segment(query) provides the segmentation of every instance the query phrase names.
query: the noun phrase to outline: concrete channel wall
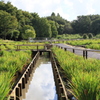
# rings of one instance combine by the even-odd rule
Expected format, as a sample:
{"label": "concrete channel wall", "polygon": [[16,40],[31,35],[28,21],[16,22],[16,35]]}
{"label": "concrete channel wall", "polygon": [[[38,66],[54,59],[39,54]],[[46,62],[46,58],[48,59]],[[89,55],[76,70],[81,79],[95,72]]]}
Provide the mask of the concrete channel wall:
{"label": "concrete channel wall", "polygon": [[25,83],[26,85],[28,81],[31,73],[32,73],[32,71],[39,57],[40,53],[41,52],[37,52],[33,58],[31,62],[25,71],[22,76],[19,80],[18,82],[12,91],[9,96],[9,99],[7,100],[20,100],[20,98],[22,95],[22,89],[25,89]]}

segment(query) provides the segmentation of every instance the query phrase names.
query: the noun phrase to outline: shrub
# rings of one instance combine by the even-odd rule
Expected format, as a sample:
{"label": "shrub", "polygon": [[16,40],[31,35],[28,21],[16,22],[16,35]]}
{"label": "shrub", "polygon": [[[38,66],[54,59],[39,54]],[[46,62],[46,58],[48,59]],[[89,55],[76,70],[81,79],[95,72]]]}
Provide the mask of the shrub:
{"label": "shrub", "polygon": [[93,34],[91,33],[88,34],[89,39],[93,38]]}
{"label": "shrub", "polygon": [[88,35],[87,34],[83,34],[83,39],[87,39],[88,37]]}

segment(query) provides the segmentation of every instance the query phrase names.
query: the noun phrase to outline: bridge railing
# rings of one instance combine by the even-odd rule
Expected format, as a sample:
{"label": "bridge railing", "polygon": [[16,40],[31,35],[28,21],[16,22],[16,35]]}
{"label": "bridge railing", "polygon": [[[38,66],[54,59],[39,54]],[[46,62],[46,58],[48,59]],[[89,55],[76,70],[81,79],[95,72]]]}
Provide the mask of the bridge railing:
{"label": "bridge railing", "polygon": [[[36,51],[41,50],[49,50],[52,46],[52,44],[24,44],[18,45],[11,44],[10,48],[8,48],[8,45],[4,44],[0,44],[0,51],[5,50],[5,51],[12,50],[18,50],[16,51],[21,50],[38,50]],[[13,47],[11,46],[13,45]],[[3,46],[3,47],[2,48],[2,46]]]}
{"label": "bridge railing", "polygon": [[[37,51],[42,49],[43,50],[47,50],[51,48],[53,46],[49,44],[39,45],[41,44],[37,45],[39,44],[35,45],[30,45],[26,44],[24,45],[15,45],[17,46],[17,50],[24,50],[22,49],[27,50],[33,50],[33,49],[37,50]],[[33,47],[30,49],[31,48],[26,48],[29,47]],[[21,48],[23,47],[27,47],[25,48]]]}

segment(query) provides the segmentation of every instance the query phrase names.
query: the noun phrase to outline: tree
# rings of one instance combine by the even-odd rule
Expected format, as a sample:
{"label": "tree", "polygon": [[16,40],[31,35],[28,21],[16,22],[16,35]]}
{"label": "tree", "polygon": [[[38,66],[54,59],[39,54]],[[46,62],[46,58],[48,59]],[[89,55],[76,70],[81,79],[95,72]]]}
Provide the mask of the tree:
{"label": "tree", "polygon": [[25,32],[24,36],[22,37],[25,39],[29,39],[29,37],[33,38],[37,37],[36,36],[35,30],[33,30],[27,29]]}
{"label": "tree", "polygon": [[22,11],[24,17],[25,23],[25,25],[32,25],[31,22],[33,18],[33,17],[30,13],[26,11]]}
{"label": "tree", "polygon": [[83,39],[87,39],[88,37],[88,36],[85,32],[83,35]]}
{"label": "tree", "polygon": [[56,38],[58,34],[57,27],[56,28],[56,23],[53,21],[49,21],[49,22],[51,25],[52,36],[50,36]]}
{"label": "tree", "polygon": [[100,18],[95,20],[92,22],[91,28],[92,32],[92,34],[93,32],[95,36],[96,35],[100,33]]}
{"label": "tree", "polygon": [[64,34],[64,25],[59,25],[58,32],[59,36],[60,35]]}
{"label": "tree", "polygon": [[14,16],[10,16],[12,15],[4,11],[0,10],[0,32],[1,38],[2,36],[5,40],[6,38],[6,36],[11,33],[11,31],[15,30],[18,26],[18,24],[17,20]]}
{"label": "tree", "polygon": [[73,29],[70,23],[67,23],[64,27],[64,34],[72,34],[73,33]]}
{"label": "tree", "polygon": [[54,12],[52,12],[51,16],[56,16]]}
{"label": "tree", "polygon": [[21,29],[20,38],[24,39],[28,39],[29,37],[33,37],[34,39],[35,35],[35,31],[33,27],[29,25],[24,25]]}
{"label": "tree", "polygon": [[76,33],[80,33],[84,34],[85,33],[89,33],[91,29],[91,22],[92,24],[90,17],[88,16],[78,16],[76,21],[75,19],[72,23],[72,26],[75,32]]}
{"label": "tree", "polygon": [[17,40],[19,36],[20,32],[18,30],[14,30],[12,33],[12,39]]}
{"label": "tree", "polygon": [[4,1],[0,1],[0,10],[5,10],[5,5]]}
{"label": "tree", "polygon": [[17,8],[12,5],[10,1],[8,1],[5,5],[5,11],[9,13],[13,16],[16,16]]}
{"label": "tree", "polygon": [[30,14],[34,17],[32,18],[40,18],[38,14],[36,13],[32,13]]}
{"label": "tree", "polygon": [[62,18],[58,12],[57,17],[54,12],[50,15],[52,16],[48,16],[47,19],[50,20],[57,22],[58,24],[65,25],[68,21]]}
{"label": "tree", "polygon": [[88,34],[89,39],[93,38],[93,34],[91,33]]}
{"label": "tree", "polygon": [[51,26],[49,22],[46,18],[35,18],[34,20],[33,18],[32,24],[33,22],[33,26],[36,32],[36,36],[39,37],[43,37],[41,38],[46,37],[51,37],[52,33],[51,30]]}

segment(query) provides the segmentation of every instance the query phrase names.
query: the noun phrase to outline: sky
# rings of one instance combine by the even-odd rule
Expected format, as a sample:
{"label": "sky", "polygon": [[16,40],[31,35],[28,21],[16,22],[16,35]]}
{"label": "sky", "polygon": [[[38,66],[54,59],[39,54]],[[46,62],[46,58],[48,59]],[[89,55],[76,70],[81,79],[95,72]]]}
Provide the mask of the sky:
{"label": "sky", "polygon": [[53,75],[51,64],[50,62],[43,60],[45,59],[41,57],[38,61],[36,65],[37,68],[36,69],[32,76],[32,81],[31,79],[30,86],[28,83],[29,88],[25,96],[27,98],[22,100],[33,100],[34,97],[34,100],[57,100],[56,95],[57,97],[56,93],[54,80]]}
{"label": "sky", "polygon": [[[59,13],[60,15],[60,16],[69,21],[73,21],[73,20],[77,19],[77,16],[86,15],[100,14],[100,0],[9,0],[12,4],[18,8],[19,9],[21,9],[25,11],[31,12],[35,13],[34,12],[38,13],[40,17],[43,17],[50,16],[52,12],[55,12],[55,14]],[[9,1],[7,0],[3,0],[6,2]]]}

